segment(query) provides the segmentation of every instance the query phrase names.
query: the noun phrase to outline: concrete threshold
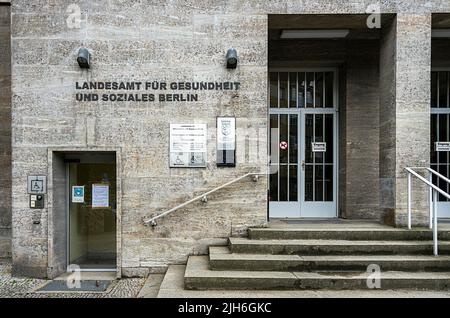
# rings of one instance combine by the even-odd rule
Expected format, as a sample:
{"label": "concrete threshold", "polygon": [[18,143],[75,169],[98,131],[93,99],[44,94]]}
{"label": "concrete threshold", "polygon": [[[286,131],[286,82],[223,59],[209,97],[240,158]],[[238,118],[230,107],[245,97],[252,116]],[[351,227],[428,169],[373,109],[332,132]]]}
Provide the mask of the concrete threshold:
{"label": "concrete threshold", "polygon": [[[116,280],[117,276],[116,272],[110,272],[112,271],[104,272],[97,271],[95,272],[82,272],[84,271],[80,272],[80,279],[83,280]],[[55,278],[53,279],[56,280],[65,280],[72,275],[74,274],[72,273],[66,272]]]}

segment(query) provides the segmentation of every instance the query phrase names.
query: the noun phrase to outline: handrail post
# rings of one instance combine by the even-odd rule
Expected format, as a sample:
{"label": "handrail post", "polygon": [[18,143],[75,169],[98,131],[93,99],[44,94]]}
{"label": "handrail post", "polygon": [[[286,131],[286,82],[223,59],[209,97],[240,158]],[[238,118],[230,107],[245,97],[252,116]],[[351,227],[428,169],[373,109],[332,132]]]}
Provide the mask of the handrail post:
{"label": "handrail post", "polygon": [[437,219],[437,201],[438,199],[436,190],[433,190],[433,251],[435,256],[438,256],[438,238]]}
{"label": "handrail post", "polygon": [[407,181],[407,204],[408,222],[408,229],[411,229],[411,174],[408,170]]}
{"label": "handrail post", "polygon": [[[431,187],[427,187],[429,188],[429,228],[432,229],[433,227],[433,190]],[[432,183],[432,179],[433,175],[430,171],[429,173],[429,182]]]}
{"label": "handrail post", "polygon": [[[411,168],[405,168],[408,173],[408,223],[410,222],[411,204],[411,174],[427,185],[432,193],[432,199],[430,196],[430,206],[432,207],[431,220],[433,236],[433,253],[436,257],[439,255],[438,250],[438,196],[441,195],[445,198],[450,199],[450,194],[440,188],[432,182],[432,175],[429,176],[428,180],[416,172]],[[447,178],[430,168],[427,168],[428,171],[450,184],[450,179]]]}

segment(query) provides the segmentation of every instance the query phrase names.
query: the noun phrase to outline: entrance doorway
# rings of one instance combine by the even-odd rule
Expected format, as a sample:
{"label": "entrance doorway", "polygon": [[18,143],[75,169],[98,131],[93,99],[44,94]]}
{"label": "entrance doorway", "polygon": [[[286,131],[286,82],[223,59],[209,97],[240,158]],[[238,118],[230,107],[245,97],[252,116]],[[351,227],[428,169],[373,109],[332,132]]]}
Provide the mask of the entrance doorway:
{"label": "entrance doorway", "polygon": [[117,224],[116,171],[115,155],[109,155],[91,154],[89,155],[75,155],[73,159],[66,157],[67,184],[68,202],[68,219],[67,265],[77,265],[83,270],[116,270],[116,228]]}
{"label": "entrance doorway", "polygon": [[[436,142],[446,143],[450,142],[450,69],[433,69],[431,76],[431,127],[430,160],[431,168],[447,178],[450,178],[450,153],[446,147],[440,149],[436,149]],[[438,196],[437,209],[438,217],[443,218],[450,218],[450,200],[439,194]],[[446,192],[450,194],[450,186],[443,180],[433,175],[433,183]]]}
{"label": "entrance doorway", "polygon": [[269,140],[270,167],[269,186],[269,218],[330,218],[337,217],[337,85],[337,71],[333,69],[313,69],[287,70],[279,69],[270,71]]}

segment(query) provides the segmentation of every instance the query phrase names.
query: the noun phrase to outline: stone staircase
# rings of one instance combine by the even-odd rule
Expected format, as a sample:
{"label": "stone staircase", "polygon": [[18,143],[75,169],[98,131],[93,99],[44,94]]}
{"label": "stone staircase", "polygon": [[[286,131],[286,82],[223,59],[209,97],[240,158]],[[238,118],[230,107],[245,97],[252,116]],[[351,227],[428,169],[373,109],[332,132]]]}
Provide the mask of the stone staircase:
{"label": "stone staircase", "polygon": [[230,237],[228,246],[210,246],[208,256],[189,256],[184,275],[184,288],[188,290],[308,290],[331,289],[338,290],[353,289],[368,290],[367,281],[369,276],[368,265],[377,264],[381,270],[381,289],[403,289],[444,290],[450,288],[450,229],[439,231],[439,257],[433,256],[432,232],[427,229],[397,229],[384,226],[358,226],[351,227],[331,225],[257,228],[249,228],[248,238]]}

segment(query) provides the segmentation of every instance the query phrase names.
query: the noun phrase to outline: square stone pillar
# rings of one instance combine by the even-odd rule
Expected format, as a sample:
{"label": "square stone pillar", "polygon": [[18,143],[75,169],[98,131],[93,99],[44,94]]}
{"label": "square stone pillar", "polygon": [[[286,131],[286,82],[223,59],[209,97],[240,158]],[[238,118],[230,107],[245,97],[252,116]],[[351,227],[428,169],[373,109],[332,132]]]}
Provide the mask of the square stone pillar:
{"label": "square stone pillar", "polygon": [[[389,26],[384,27],[381,43],[380,62],[380,191],[381,195],[380,205],[384,212],[384,221],[389,224],[400,226],[407,226],[407,175],[404,167],[428,167],[430,158],[430,83],[431,61],[431,13],[399,13]],[[413,181],[413,225],[426,225],[428,221],[428,206],[427,187],[418,181]]]}

